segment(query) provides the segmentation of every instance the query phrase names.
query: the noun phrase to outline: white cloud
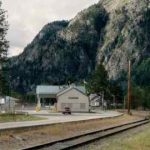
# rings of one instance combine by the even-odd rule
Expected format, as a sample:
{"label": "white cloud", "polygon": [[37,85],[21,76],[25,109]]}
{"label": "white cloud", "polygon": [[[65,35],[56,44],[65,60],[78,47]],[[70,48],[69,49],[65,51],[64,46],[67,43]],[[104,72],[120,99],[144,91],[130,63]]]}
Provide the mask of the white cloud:
{"label": "white cloud", "polygon": [[98,2],[100,0],[2,0],[3,5],[1,7],[8,11],[8,16],[9,28],[8,35],[7,37],[10,42],[10,48],[9,52],[10,56],[16,55],[22,52],[25,46],[30,43],[35,36],[41,29],[44,25],[50,22],[57,20],[61,20],[65,19],[67,20],[72,18],[80,11],[85,8],[86,8],[91,5]]}

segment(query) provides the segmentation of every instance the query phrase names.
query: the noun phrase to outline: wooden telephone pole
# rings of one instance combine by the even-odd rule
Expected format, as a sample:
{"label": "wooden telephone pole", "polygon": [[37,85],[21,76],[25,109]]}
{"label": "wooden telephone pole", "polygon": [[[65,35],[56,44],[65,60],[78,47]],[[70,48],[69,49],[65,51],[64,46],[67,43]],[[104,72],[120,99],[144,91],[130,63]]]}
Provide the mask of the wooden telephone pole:
{"label": "wooden telephone pole", "polygon": [[131,112],[131,62],[129,59],[128,70],[128,113],[130,116]]}

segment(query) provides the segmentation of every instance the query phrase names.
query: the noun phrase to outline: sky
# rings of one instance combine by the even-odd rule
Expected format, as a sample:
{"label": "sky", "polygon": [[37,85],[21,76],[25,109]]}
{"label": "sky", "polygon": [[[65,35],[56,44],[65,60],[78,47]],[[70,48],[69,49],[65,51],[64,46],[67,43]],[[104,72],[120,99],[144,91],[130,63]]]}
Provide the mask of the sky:
{"label": "sky", "polygon": [[7,19],[9,24],[9,28],[7,36],[7,40],[10,42],[10,46],[8,54],[9,57],[17,55],[21,53],[25,47],[29,44],[42,28],[44,25],[50,22],[58,20],[68,20],[74,17],[77,13],[93,4],[98,2],[100,0],[1,0],[2,2],[2,8],[6,10],[7,12],[8,17]]}

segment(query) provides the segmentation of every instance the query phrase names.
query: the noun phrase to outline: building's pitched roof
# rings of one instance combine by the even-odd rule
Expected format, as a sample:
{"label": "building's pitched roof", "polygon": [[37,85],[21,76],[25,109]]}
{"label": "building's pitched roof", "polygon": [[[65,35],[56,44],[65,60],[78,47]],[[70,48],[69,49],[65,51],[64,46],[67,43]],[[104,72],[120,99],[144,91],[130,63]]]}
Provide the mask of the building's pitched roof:
{"label": "building's pitched roof", "polygon": [[45,85],[40,85],[38,86],[37,86],[36,90],[36,94],[50,94],[57,95],[57,96],[62,94],[73,88],[74,88],[85,95],[86,95],[86,91],[84,86],[70,86],[66,85],[62,86],[53,86],[49,85],[51,86]]}
{"label": "building's pitched roof", "polygon": [[57,95],[58,96],[62,95],[67,92],[73,89],[74,89],[78,91],[84,95],[87,96],[86,93],[85,87],[79,86],[72,86],[70,87],[69,87],[59,92]]}
{"label": "building's pitched roof", "polygon": [[96,94],[91,94],[90,97],[90,101],[96,100],[101,98],[100,97],[100,96]]}
{"label": "building's pitched roof", "polygon": [[5,100],[9,101],[7,100],[12,101],[19,101],[19,99],[13,97],[7,96],[5,96]]}
{"label": "building's pitched roof", "polygon": [[89,100],[92,101],[100,101],[100,99],[101,101],[100,96],[95,96],[97,97],[93,97],[93,98]]}
{"label": "building's pitched roof", "polygon": [[86,94],[86,90],[84,86],[75,86],[75,88],[79,90],[85,94]]}
{"label": "building's pitched roof", "polygon": [[63,90],[64,89],[68,88],[66,87],[68,86],[50,86],[44,85],[41,85],[37,86],[36,90],[36,94],[56,94]]}

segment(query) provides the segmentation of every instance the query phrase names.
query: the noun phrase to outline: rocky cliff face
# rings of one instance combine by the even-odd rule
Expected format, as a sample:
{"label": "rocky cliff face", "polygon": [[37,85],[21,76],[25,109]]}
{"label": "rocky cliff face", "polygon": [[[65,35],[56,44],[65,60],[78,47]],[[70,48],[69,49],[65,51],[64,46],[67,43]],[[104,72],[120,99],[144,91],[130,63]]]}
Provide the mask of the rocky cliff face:
{"label": "rocky cliff face", "polygon": [[[116,1],[110,8],[111,5],[105,1],[103,2],[105,7],[109,13],[109,20],[104,30],[105,34],[103,38],[104,38],[104,42],[103,45],[99,47],[98,52],[98,62],[103,62],[105,66],[109,73],[109,77],[112,79],[116,79],[123,73],[121,72],[127,71],[128,61],[130,58],[132,62],[132,67],[134,71],[134,76],[138,70],[137,68],[142,65],[143,61],[148,61],[146,62],[149,63],[150,50],[149,51],[150,45],[150,11],[149,7],[150,3],[149,1],[132,0],[132,3],[130,0],[120,1],[114,0]],[[148,79],[147,79],[143,77],[143,80],[147,80],[148,82]],[[141,72],[141,76],[143,73],[146,74],[148,73]],[[149,64],[145,65],[146,68],[147,66]],[[113,2],[112,0],[111,3]]]}
{"label": "rocky cliff face", "polygon": [[128,59],[132,60],[134,76],[134,80],[138,82],[138,84],[147,84],[147,81],[150,80],[149,76],[150,70],[148,66],[150,65],[150,50],[149,52],[150,44],[150,14],[149,1],[132,0],[132,2],[129,0],[104,0],[79,13],[75,18],[70,21],[61,21],[48,24],[42,29],[32,42],[27,46],[22,54],[16,57],[10,58],[9,65],[11,77],[11,85],[13,90],[20,92],[28,92],[34,89],[37,84],[63,84],[70,80],[71,81],[80,81],[88,77],[98,63],[103,63],[109,74],[110,79],[118,80],[127,70],[127,65]]}

